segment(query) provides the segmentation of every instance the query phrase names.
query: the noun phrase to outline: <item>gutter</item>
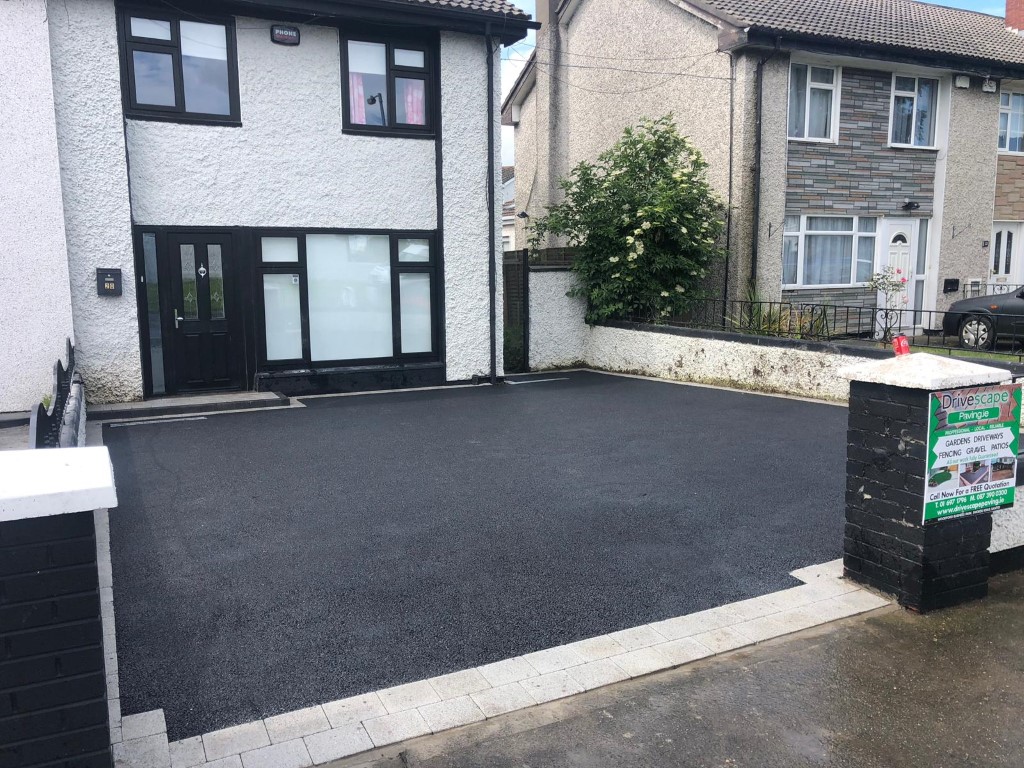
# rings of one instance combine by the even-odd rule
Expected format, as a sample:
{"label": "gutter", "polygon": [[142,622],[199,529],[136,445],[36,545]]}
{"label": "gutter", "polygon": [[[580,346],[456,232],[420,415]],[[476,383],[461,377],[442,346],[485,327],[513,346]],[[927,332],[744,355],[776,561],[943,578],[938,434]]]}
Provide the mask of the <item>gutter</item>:
{"label": "gutter", "polygon": [[496,332],[496,231],[495,227],[496,205],[494,154],[495,146],[494,105],[494,49],[491,34],[491,22],[485,24],[485,42],[487,61],[487,167],[488,231],[489,235],[488,250],[489,257],[488,266],[490,346],[490,384],[497,385],[496,350],[497,343]]}

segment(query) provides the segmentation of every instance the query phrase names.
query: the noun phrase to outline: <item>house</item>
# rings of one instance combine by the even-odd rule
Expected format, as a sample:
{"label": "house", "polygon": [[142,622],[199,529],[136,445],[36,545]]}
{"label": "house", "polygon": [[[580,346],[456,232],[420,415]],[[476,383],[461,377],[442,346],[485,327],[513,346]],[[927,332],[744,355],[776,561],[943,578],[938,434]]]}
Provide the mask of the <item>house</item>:
{"label": "house", "polygon": [[[904,0],[600,0],[540,0],[538,44],[503,105],[503,123],[515,126],[517,209],[535,218],[560,197],[557,182],[581,159],[593,160],[641,116],[656,117],[669,112],[710,162],[709,180],[728,207],[727,260],[719,277],[723,298],[744,299],[752,285],[761,299],[874,307],[879,298],[865,283],[886,264],[908,277],[905,306],[917,310],[943,310],[964,291],[1001,290],[1024,283],[1024,38],[1024,2],[1009,0],[1006,18]],[[937,328],[938,318],[915,314],[915,324]]]}
{"label": "house", "polygon": [[8,0],[0,17],[0,92],[4,97],[0,159],[0,287],[0,412],[26,409],[49,390],[49,372],[70,335],[92,400],[108,402],[206,390],[258,389],[296,393],[441,383],[501,376],[499,259],[498,48],[522,38],[534,23],[506,0],[229,0],[212,4],[195,1],[123,3],[112,0]]}
{"label": "house", "polygon": [[515,198],[515,181],[514,166],[502,166],[502,251],[511,251],[516,249],[515,224],[516,219]]}

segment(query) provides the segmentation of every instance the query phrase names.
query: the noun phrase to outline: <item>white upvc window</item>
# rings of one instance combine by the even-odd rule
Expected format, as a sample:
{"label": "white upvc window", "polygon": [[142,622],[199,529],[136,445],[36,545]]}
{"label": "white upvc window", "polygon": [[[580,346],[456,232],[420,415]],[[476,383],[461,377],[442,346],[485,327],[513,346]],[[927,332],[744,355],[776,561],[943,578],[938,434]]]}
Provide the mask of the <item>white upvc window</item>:
{"label": "white upvc window", "polygon": [[1024,153],[1024,94],[1003,91],[1000,95],[999,129],[998,140],[998,149],[1005,152],[1016,153]]}
{"label": "white upvc window", "polygon": [[837,141],[839,95],[840,91],[840,70],[836,68],[793,62],[790,69],[788,136],[792,139],[832,142]]}
{"label": "white upvc window", "polygon": [[935,148],[937,118],[939,95],[939,79],[893,73],[890,119],[890,144],[894,146],[929,148]]}
{"label": "white upvc window", "polygon": [[855,216],[787,215],[784,222],[782,283],[785,288],[853,287],[866,284],[874,273],[878,217]]}

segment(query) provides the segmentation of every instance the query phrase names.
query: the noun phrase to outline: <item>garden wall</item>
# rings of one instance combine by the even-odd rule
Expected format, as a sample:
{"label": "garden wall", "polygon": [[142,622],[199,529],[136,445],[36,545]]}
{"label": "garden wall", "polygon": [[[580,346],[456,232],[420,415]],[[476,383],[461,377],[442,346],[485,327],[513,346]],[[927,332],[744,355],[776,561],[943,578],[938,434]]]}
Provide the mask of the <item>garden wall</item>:
{"label": "garden wall", "polygon": [[573,274],[565,269],[544,269],[532,268],[529,275],[529,308],[530,336],[529,363],[532,370],[571,367],[584,363],[586,341],[591,329],[584,323],[585,304],[583,300],[566,297],[575,280]]}

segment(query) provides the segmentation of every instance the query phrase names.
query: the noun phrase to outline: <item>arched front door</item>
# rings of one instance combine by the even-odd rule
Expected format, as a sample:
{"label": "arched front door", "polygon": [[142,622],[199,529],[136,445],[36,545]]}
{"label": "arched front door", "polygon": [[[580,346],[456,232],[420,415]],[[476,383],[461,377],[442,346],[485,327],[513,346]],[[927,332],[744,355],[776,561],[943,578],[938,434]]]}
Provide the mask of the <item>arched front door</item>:
{"label": "arched front door", "polygon": [[[927,271],[926,258],[927,221],[920,219],[893,219],[885,219],[885,234],[880,255],[880,268],[891,267],[896,277],[906,279],[903,292],[893,297],[889,305],[897,311],[894,319],[891,314],[888,321],[893,333],[913,333],[915,328],[927,324],[923,316],[925,280]],[[879,308],[885,307],[886,297],[880,292],[877,298]]]}

